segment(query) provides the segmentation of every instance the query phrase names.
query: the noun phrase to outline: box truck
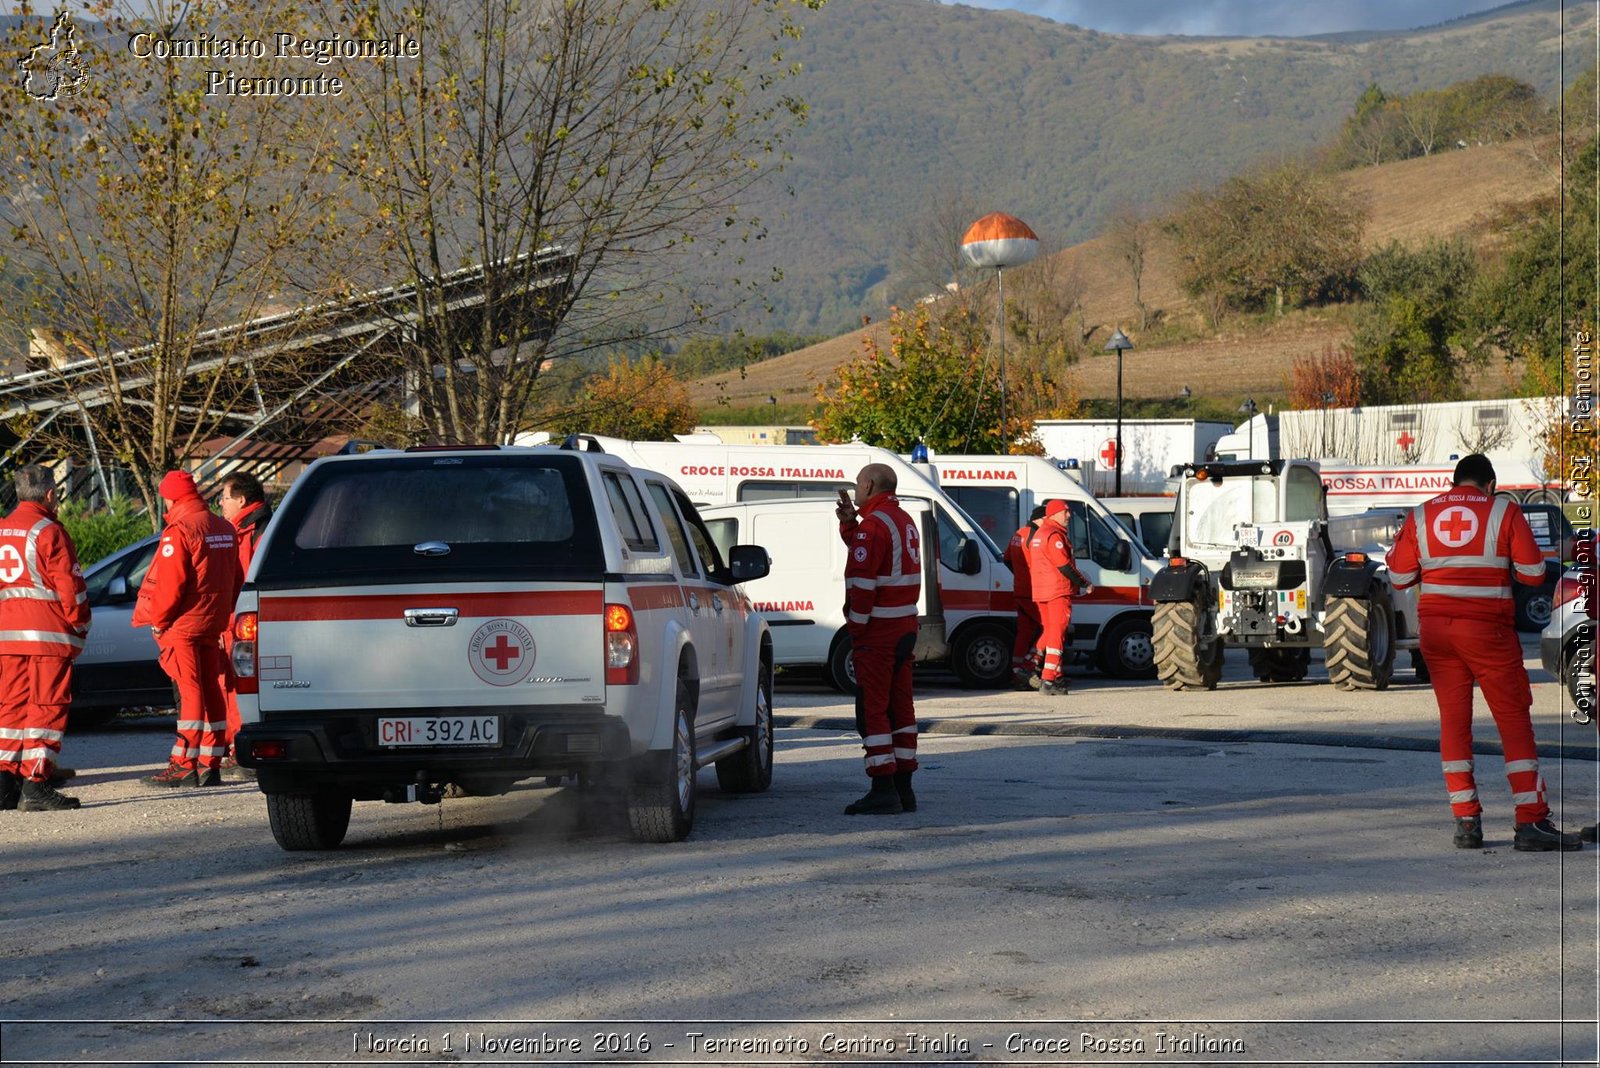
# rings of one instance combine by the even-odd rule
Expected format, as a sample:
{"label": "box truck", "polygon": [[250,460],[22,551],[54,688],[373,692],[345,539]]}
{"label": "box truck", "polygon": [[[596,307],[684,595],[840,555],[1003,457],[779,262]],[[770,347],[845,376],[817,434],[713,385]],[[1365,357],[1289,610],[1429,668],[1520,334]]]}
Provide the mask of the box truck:
{"label": "box truck", "polygon": [[[1218,440],[1234,431],[1230,423],[1215,421],[1171,419],[1124,419],[1121,424],[1123,461],[1120,495],[1162,494],[1168,492],[1167,480],[1173,466],[1205,459]],[[1117,421],[1108,419],[1091,420],[1042,420],[1035,422],[1036,433],[1046,455],[1062,461],[1094,464],[1090,490],[1100,496],[1116,495]]]}

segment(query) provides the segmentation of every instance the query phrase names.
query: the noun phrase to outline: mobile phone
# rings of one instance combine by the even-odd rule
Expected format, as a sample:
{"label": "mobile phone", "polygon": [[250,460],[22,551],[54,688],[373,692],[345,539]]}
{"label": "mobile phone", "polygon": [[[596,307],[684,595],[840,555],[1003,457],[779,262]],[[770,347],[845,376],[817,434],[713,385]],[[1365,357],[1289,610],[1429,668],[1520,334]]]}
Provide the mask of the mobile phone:
{"label": "mobile phone", "polygon": [[840,503],[847,507],[853,507],[848,491],[840,488],[837,492]]}

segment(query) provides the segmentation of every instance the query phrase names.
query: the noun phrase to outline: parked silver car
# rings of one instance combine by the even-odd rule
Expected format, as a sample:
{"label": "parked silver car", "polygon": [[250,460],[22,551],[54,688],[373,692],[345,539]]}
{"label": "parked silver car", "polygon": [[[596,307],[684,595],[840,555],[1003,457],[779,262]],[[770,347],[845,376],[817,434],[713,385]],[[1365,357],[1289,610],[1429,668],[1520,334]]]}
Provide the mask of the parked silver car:
{"label": "parked silver car", "polygon": [[1565,686],[1575,708],[1588,712],[1591,717],[1600,713],[1596,707],[1595,616],[1595,599],[1589,596],[1584,573],[1572,568],[1563,575],[1555,586],[1551,616],[1541,635],[1540,648],[1542,665]]}
{"label": "parked silver car", "polygon": [[69,715],[70,726],[82,728],[105,722],[123,708],[142,706],[173,706],[172,684],[159,665],[159,652],[148,628],[132,628],[131,618],[138,591],[154,556],[160,537],[152,535],[94,563],[85,573],[88,600],[92,611],[91,631],[84,652],[75,660],[72,680],[73,700]]}

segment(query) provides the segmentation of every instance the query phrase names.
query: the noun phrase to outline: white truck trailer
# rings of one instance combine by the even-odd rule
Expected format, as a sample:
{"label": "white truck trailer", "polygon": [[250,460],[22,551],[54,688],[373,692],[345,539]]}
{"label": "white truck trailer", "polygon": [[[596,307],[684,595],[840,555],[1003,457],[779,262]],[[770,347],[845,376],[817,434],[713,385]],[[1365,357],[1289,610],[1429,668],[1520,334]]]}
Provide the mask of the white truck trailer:
{"label": "white truck trailer", "polygon": [[1206,459],[1218,440],[1234,430],[1228,422],[1175,419],[1124,419],[1121,425],[1123,462],[1120,494],[1116,488],[1117,422],[1113,419],[1087,420],[1039,420],[1034,427],[1046,455],[1062,461],[1076,461],[1081,466],[1094,465],[1090,488],[1097,496],[1165,494],[1169,473],[1174,466]]}

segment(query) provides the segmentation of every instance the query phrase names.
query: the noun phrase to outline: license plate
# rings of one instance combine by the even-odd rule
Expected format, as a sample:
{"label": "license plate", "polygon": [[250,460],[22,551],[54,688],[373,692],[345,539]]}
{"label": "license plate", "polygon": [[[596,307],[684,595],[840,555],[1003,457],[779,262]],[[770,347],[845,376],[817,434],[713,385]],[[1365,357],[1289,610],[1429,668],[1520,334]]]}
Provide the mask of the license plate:
{"label": "license plate", "polygon": [[496,716],[452,716],[448,717],[383,717],[378,720],[378,745],[386,747],[427,746],[496,746],[500,744],[500,718]]}

